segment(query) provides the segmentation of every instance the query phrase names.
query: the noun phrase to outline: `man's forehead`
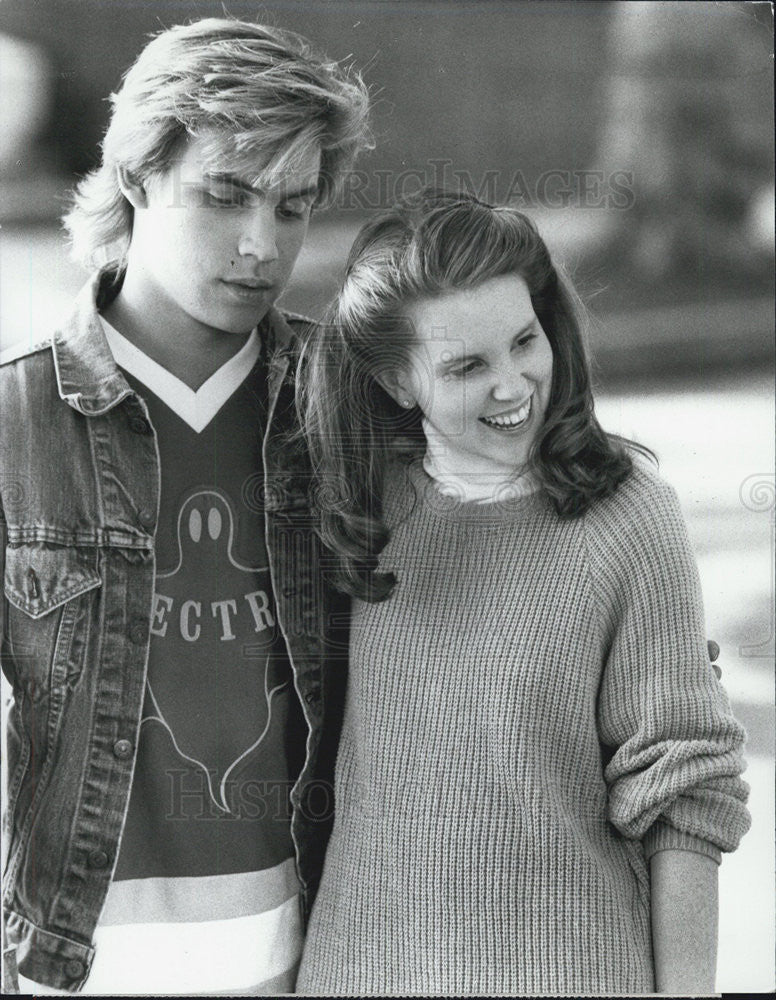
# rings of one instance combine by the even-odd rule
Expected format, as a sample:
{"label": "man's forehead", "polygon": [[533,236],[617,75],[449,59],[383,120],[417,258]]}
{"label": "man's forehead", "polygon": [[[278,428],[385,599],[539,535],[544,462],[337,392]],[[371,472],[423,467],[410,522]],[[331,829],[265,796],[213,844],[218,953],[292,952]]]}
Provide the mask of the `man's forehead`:
{"label": "man's forehead", "polygon": [[173,166],[180,171],[181,178],[185,181],[194,181],[213,178],[233,178],[245,186],[261,191],[276,189],[303,189],[318,183],[320,164],[320,152],[316,147],[278,170],[278,154],[265,150],[235,148],[234,136],[229,133],[220,134],[216,133],[203,137],[193,137],[186,142],[173,159]]}

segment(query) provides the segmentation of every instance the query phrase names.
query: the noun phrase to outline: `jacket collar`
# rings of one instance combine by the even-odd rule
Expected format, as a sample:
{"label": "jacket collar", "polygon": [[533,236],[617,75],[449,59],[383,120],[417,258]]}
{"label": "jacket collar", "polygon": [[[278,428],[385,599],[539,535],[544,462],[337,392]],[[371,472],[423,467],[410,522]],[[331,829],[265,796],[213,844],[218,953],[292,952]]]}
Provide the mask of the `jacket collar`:
{"label": "jacket collar", "polygon": [[281,354],[290,354],[293,350],[296,336],[281,312],[273,306],[268,312],[267,317],[270,338],[269,349],[270,358]]}
{"label": "jacket collar", "polygon": [[272,307],[268,314],[268,335],[267,356],[268,360],[267,369],[267,394],[271,412],[281,386],[286,378],[292,357],[295,340],[295,334],[288,323],[279,311]]}
{"label": "jacket collar", "polygon": [[102,275],[97,274],[86,284],[77,297],[70,315],[53,335],[52,346],[59,394],[62,399],[79,412],[88,417],[105,413],[132,392],[128,384],[116,365],[109,347],[97,312],[96,301]]}
{"label": "jacket collar", "polygon": [[[96,304],[104,272],[93,276],[80,292],[68,317],[53,335],[52,346],[59,396],[76,410],[86,416],[95,416],[105,413],[133,392],[115,362],[100,321]],[[280,312],[273,307],[268,313],[270,372],[270,391],[273,395],[288,368],[295,334]]]}

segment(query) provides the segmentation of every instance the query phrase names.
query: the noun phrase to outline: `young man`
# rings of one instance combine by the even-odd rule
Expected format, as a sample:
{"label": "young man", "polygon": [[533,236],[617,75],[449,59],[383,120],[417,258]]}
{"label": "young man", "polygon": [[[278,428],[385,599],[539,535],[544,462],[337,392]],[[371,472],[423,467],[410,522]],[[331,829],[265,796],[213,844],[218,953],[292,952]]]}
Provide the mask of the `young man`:
{"label": "young man", "polygon": [[239,21],[210,19],[164,31],[146,47],[116,95],[100,168],[81,183],[67,223],[78,256],[101,266],[54,337],[5,357],[0,372],[0,486],[5,578],[1,665],[14,690],[8,728],[4,904],[6,981],[27,990],[98,993],[274,993],[292,990],[305,918],[317,886],[332,808],[327,792],[334,751],[321,728],[337,737],[345,647],[336,629],[345,617],[321,582],[321,554],[311,526],[304,454],[293,442],[294,398],[289,374],[297,319],[275,309],[301,248],[313,207],[331,200],[367,136],[367,94],[359,78],[315,57],[299,37]]}

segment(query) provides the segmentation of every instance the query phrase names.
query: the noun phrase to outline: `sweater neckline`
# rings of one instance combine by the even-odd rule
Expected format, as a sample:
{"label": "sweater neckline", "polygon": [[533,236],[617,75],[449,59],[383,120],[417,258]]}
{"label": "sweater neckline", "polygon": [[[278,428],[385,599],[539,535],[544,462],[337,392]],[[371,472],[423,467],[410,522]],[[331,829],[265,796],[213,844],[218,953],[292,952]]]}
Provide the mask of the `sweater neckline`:
{"label": "sweater neckline", "polygon": [[490,503],[482,503],[475,500],[469,501],[462,501],[453,496],[440,492],[434,479],[425,471],[422,457],[415,457],[406,465],[406,474],[421,505],[434,516],[447,522],[454,521],[461,521],[471,525],[478,523],[491,524],[522,519],[541,509],[545,509],[549,502],[543,489],[539,489],[527,494],[515,496],[507,490],[504,500],[499,498]]}

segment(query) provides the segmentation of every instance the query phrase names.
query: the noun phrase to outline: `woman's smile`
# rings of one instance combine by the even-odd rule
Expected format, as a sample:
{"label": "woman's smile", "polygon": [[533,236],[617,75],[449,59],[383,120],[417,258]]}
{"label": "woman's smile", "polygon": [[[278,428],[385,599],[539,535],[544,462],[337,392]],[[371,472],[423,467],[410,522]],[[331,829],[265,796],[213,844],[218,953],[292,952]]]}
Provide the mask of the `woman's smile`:
{"label": "woman's smile", "polygon": [[524,427],[531,416],[533,393],[527,400],[518,406],[496,414],[479,418],[487,427],[502,432],[513,432]]}

